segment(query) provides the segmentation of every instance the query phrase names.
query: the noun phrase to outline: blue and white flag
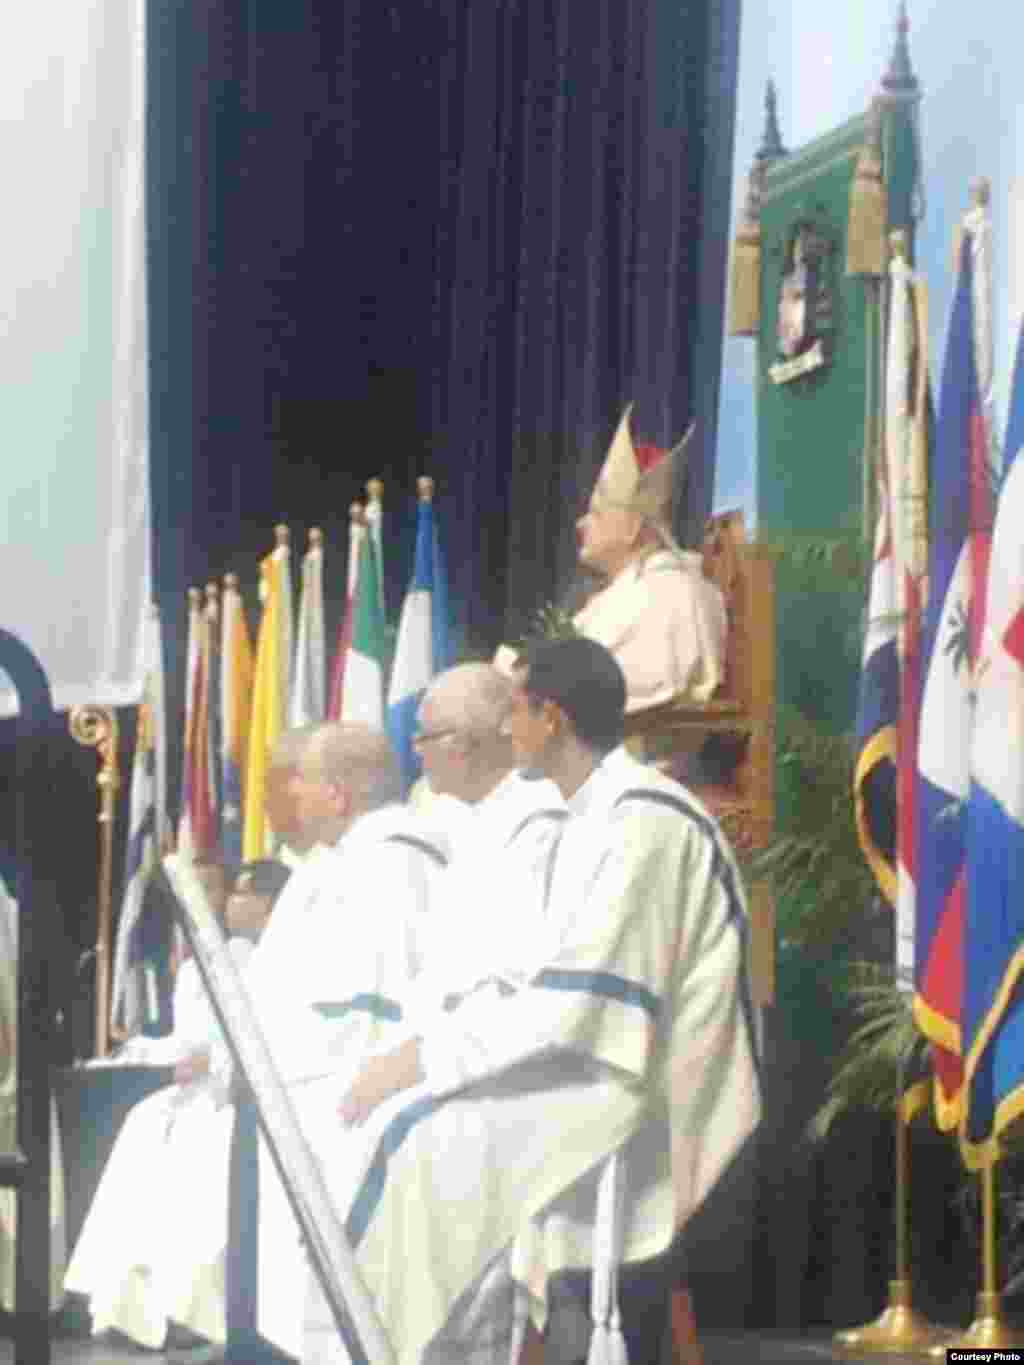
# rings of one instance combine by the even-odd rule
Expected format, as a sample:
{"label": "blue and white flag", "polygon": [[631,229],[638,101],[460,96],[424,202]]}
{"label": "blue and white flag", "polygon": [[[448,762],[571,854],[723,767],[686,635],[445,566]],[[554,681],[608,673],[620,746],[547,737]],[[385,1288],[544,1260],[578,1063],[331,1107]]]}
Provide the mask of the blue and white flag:
{"label": "blue and white flag", "polygon": [[432,481],[420,480],[415,556],[413,572],[400,617],[386,713],[386,728],[396,751],[407,788],[419,776],[420,766],[412,742],[419,702],[432,677],[450,666],[451,658],[447,581],[432,502]]}
{"label": "blue and white flag", "polygon": [[157,1029],[161,1020],[161,1002],[169,998],[170,984],[166,949],[170,940],[170,925],[148,923],[144,910],[145,892],[168,833],[165,806],[165,725],[160,620],[154,607],[147,621],[146,645],[148,665],[143,697],[139,707],[130,796],[129,826],[124,895],[118,922],[114,954],[111,1011],[111,1028],[128,1034]]}

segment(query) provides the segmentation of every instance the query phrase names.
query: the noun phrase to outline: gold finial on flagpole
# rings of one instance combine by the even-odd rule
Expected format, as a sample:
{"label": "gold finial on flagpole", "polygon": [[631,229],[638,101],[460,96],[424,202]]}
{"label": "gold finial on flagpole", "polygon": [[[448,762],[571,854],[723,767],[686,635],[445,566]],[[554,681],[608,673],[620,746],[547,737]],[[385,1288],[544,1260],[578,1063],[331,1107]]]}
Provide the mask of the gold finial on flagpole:
{"label": "gold finial on flagpole", "polygon": [[972,206],[984,208],[989,205],[991,197],[991,182],[987,176],[979,176],[972,181],[970,187],[970,195]]}
{"label": "gold finial on flagpole", "polygon": [[278,547],[288,548],[290,544],[290,537],[289,528],[284,523],[278,523],[274,528],[275,545]]}
{"label": "gold finial on flagpole", "polygon": [[908,243],[906,229],[896,229],[889,233],[890,253],[892,259],[906,260]]}
{"label": "gold finial on flagpole", "polygon": [[205,590],[205,602],[207,612],[215,618],[219,610],[219,586],[214,580],[207,583]]}
{"label": "gold finial on flagpole", "polygon": [[422,476],[417,479],[417,493],[419,501],[424,502],[431,502],[434,494],[435,483],[432,477],[426,476]]}
{"label": "gold finial on flagpole", "polygon": [[378,476],[369,480],[366,484],[366,489],[368,497],[371,502],[381,502],[383,497],[383,491],[384,487],[383,482]]}
{"label": "gold finial on flagpole", "polygon": [[321,529],[317,527],[312,527],[308,533],[308,547],[310,551],[321,548],[323,544],[323,533]]}
{"label": "gold finial on flagpole", "polygon": [[225,592],[235,592],[239,591],[239,579],[237,574],[233,573],[227,573],[224,577],[224,586]]}
{"label": "gold finial on flagpole", "polygon": [[197,587],[190,587],[187,592],[188,603],[190,611],[200,609],[202,602],[202,591]]}
{"label": "gold finial on flagpole", "polygon": [[86,705],[72,707],[69,717],[70,734],[79,744],[96,749],[100,768],[96,780],[100,796],[100,859],[98,877],[96,959],[96,1019],[95,1044],[97,1057],[105,1057],[109,1050],[109,1024],[111,981],[111,944],[113,836],[117,792],[120,785],[118,762],[118,723],[114,708]]}
{"label": "gold finial on flagpole", "polygon": [[365,513],[363,505],[355,500],[350,506],[350,522],[352,526],[361,526],[365,524]]}

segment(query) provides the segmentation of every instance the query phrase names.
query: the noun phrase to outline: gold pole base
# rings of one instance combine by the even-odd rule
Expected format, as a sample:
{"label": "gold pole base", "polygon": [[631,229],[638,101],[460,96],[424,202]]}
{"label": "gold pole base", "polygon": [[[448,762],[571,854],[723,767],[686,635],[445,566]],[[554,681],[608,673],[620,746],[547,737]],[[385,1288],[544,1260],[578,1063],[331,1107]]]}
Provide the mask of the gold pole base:
{"label": "gold pole base", "polygon": [[1003,1317],[1000,1294],[982,1291],[976,1296],[976,1318],[964,1332],[945,1340],[930,1352],[931,1357],[945,1359],[946,1349],[1010,1349],[1024,1347],[1024,1331],[1010,1326]]}
{"label": "gold pole base", "polygon": [[871,1323],[835,1333],[832,1344],[839,1350],[866,1353],[911,1353],[928,1351],[949,1335],[949,1330],[938,1328],[914,1310],[911,1304],[911,1288],[909,1280],[897,1279],[889,1282],[889,1304],[879,1317]]}

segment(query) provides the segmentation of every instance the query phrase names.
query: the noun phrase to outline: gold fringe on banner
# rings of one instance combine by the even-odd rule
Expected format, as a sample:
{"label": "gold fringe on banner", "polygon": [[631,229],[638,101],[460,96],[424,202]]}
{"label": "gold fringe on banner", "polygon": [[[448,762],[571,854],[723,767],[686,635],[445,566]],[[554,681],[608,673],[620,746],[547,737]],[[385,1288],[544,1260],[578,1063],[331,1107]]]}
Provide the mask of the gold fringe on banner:
{"label": "gold fringe on banner", "polygon": [[734,239],[731,264],[729,336],[755,336],[760,324],[760,292],[761,258],[760,226],[757,221],[747,221],[740,226]]}
{"label": "gold fringe on banner", "polygon": [[760,213],[762,169],[756,163],[749,175],[747,197],[742,221],[737,230],[733,245],[730,278],[730,307],[728,333],[733,336],[756,336],[760,325],[761,245]]}
{"label": "gold fringe on banner", "polygon": [[881,276],[885,274],[887,263],[887,196],[882,174],[881,158],[875,140],[871,137],[863,147],[859,155],[850,191],[848,224],[846,274],[851,275]]}

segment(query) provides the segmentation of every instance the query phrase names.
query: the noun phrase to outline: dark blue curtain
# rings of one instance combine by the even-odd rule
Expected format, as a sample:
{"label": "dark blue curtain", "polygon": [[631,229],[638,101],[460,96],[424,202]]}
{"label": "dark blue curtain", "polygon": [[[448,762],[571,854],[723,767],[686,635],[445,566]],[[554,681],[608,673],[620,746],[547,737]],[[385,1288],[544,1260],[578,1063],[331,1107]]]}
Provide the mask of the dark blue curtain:
{"label": "dark blue curtain", "polygon": [[158,581],[168,614],[182,621],[185,586],[233,567],[248,581],[278,519],[300,532],[317,523],[343,551],[349,503],[375,473],[386,478],[387,594],[397,608],[407,570],[414,477],[432,472],[461,614],[481,648],[493,644],[516,617],[557,593],[573,569],[572,526],[624,402],[635,399],[639,437],[669,443],[697,411],[703,429],[680,509],[680,530],[693,540],[709,510],[728,199],[738,0],[420,0],[415,6],[371,0],[213,0],[200,7],[182,1],[151,7],[150,202]]}

